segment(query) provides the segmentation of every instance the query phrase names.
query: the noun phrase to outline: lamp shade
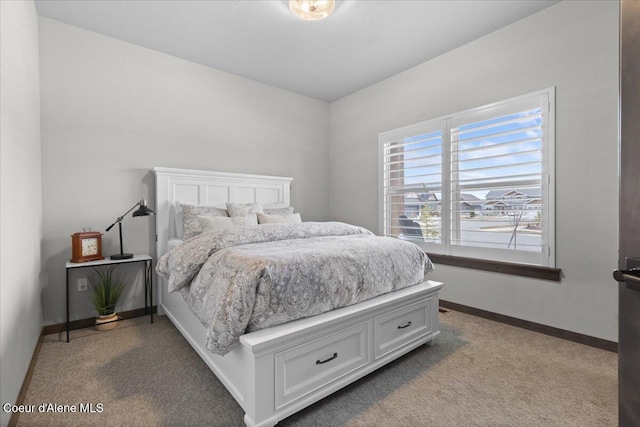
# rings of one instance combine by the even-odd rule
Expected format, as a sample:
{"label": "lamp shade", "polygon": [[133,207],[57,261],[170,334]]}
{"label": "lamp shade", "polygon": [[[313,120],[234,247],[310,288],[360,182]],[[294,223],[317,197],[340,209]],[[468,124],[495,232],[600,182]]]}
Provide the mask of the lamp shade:
{"label": "lamp shade", "polygon": [[133,212],[132,216],[134,217],[143,216],[156,215],[156,213],[146,205],[146,201],[147,200],[143,199],[139,202],[140,206],[137,210]]}

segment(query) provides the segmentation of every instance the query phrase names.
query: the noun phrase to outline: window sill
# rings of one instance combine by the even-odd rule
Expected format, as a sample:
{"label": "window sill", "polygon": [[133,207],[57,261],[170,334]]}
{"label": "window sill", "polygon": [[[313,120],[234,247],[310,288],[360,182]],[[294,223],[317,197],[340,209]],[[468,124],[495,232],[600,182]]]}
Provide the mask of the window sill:
{"label": "window sill", "polygon": [[428,253],[429,257],[433,263],[460,267],[494,272],[521,276],[553,281],[561,282],[561,269],[530,265],[479,259]]}

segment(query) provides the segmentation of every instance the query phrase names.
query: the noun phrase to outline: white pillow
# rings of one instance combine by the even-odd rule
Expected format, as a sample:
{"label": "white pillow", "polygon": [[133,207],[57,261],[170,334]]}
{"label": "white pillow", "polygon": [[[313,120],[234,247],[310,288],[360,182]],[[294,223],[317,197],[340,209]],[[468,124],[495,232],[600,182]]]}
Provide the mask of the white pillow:
{"label": "white pillow", "polygon": [[254,213],[243,217],[222,217],[200,216],[197,217],[202,231],[217,230],[222,230],[233,227],[253,225],[257,225],[256,216]]}
{"label": "white pillow", "polygon": [[261,205],[257,203],[241,204],[243,203],[233,203],[227,202],[226,204],[228,215],[231,217],[243,217],[249,214],[254,213],[264,213]]}
{"label": "white pillow", "polygon": [[268,215],[260,213],[257,213],[258,221],[259,224],[289,224],[302,223],[301,217],[300,213],[291,214],[287,215]]}

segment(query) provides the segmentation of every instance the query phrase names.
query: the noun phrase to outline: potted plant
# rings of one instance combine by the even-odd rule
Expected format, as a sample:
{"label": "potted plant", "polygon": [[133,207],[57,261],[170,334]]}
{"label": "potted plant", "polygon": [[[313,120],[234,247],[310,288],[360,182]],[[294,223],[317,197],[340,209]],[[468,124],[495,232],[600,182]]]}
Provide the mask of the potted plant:
{"label": "potted plant", "polygon": [[96,268],[89,276],[89,280],[91,284],[91,298],[98,315],[96,319],[96,330],[106,330],[114,328],[116,324],[114,323],[117,319],[115,308],[119,298],[126,284],[121,275],[114,271],[118,265],[106,269]]}

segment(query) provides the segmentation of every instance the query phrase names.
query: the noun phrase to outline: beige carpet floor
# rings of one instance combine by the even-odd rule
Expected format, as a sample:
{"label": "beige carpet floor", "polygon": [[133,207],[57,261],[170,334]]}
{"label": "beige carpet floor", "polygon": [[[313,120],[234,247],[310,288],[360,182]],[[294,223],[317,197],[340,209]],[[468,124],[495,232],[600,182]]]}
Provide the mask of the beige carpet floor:
{"label": "beige carpet floor", "polygon": [[[424,346],[314,405],[282,421],[281,426],[611,426],[617,425],[617,355],[612,353],[456,312],[440,313],[442,333],[432,346]],[[36,406],[35,413],[19,415],[18,426],[242,426],[243,411],[166,317],[159,318],[152,326],[145,317],[119,322],[116,330],[99,333],[90,329],[73,331],[70,344],[64,341],[64,334],[45,337],[25,402]],[[43,402],[63,405],[102,404],[103,411],[99,413],[38,413],[37,408]]]}

